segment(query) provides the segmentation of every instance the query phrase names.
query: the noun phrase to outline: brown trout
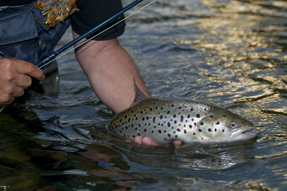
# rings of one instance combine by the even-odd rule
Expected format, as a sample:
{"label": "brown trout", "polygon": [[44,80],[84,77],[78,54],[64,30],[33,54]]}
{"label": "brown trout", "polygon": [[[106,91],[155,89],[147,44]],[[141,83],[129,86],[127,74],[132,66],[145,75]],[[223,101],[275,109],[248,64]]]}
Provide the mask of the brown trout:
{"label": "brown trout", "polygon": [[133,140],[134,137],[138,135],[143,137],[147,136],[160,144],[165,144],[170,143],[175,139],[181,140],[185,143],[191,143],[198,142],[205,143],[220,142],[241,141],[248,140],[256,136],[256,132],[251,132],[254,128],[252,123],[229,111],[213,105],[197,101],[174,99],[166,99],[146,98],[140,90],[136,86],[136,97],[133,105],[129,108],[116,115],[112,120],[108,126],[108,129],[114,134],[123,138]]}

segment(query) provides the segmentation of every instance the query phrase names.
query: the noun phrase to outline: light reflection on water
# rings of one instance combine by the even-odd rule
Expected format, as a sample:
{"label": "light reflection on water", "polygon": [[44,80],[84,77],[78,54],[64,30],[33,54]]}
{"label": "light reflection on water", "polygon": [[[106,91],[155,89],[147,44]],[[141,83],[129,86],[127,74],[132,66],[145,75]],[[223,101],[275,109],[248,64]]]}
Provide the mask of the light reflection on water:
{"label": "light reflection on water", "polygon": [[[106,133],[104,127],[113,116],[112,112],[95,96],[85,76],[72,53],[58,60],[61,77],[61,92],[57,95],[46,95],[32,94],[25,104],[13,106],[19,117],[13,119],[8,115],[1,114],[0,133],[0,186],[8,186],[13,190],[44,188],[52,190],[70,190],[74,189],[99,190],[230,190],[282,190],[286,187],[287,115],[287,78],[287,59],[286,55],[287,45],[287,5],[286,1],[199,0],[191,1],[186,0],[170,1],[159,0],[151,6],[135,15],[127,21],[126,33],[119,40],[133,57],[151,93],[156,97],[171,97],[206,100],[239,114],[251,121],[256,127],[259,136],[254,140],[240,143],[207,145],[196,145],[192,149],[186,148],[179,149],[174,147],[158,148],[142,148],[122,141]],[[59,44],[59,48],[71,40],[71,33],[67,33]],[[126,0],[123,4],[129,4],[131,0]]]}

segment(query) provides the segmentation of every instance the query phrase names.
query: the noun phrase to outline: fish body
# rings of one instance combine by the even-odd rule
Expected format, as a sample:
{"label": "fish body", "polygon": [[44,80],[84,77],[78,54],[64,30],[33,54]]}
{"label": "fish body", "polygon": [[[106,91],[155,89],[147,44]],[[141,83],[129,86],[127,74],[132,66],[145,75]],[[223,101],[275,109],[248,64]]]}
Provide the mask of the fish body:
{"label": "fish body", "polygon": [[229,111],[211,104],[197,101],[174,99],[143,98],[132,106],[118,114],[114,117],[108,126],[108,129],[114,134],[123,138],[132,140],[136,136],[147,136],[160,144],[165,144],[170,143],[175,139],[181,140],[185,143],[201,142],[202,143],[241,141],[247,140],[256,137],[256,132],[249,132],[254,129],[252,123]]}

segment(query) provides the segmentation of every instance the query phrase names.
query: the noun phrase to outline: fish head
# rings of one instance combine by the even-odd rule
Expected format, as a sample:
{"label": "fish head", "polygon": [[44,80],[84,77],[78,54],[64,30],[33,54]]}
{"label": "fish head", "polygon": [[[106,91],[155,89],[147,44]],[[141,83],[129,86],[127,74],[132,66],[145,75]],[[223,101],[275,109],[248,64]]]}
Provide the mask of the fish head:
{"label": "fish head", "polygon": [[224,142],[243,141],[251,139],[256,136],[256,132],[251,132],[254,128],[253,124],[239,116],[227,110],[219,108],[215,108],[206,115],[203,119],[198,122],[198,131],[200,132],[202,141],[205,142]]}

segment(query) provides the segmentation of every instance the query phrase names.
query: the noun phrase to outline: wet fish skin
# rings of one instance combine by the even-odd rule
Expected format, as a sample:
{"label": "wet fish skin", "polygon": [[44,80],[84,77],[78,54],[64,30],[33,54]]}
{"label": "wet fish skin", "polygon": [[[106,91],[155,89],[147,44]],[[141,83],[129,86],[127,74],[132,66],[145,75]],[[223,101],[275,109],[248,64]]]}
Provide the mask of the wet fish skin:
{"label": "wet fish skin", "polygon": [[213,105],[201,102],[188,100],[167,99],[145,98],[114,117],[108,126],[108,129],[114,134],[123,138],[132,140],[136,136],[147,136],[160,144],[164,144],[171,143],[172,140],[179,139],[186,143],[200,142],[204,143],[238,141],[244,141],[255,137],[257,133],[248,132],[254,128],[252,124],[239,116],[229,111]]}

